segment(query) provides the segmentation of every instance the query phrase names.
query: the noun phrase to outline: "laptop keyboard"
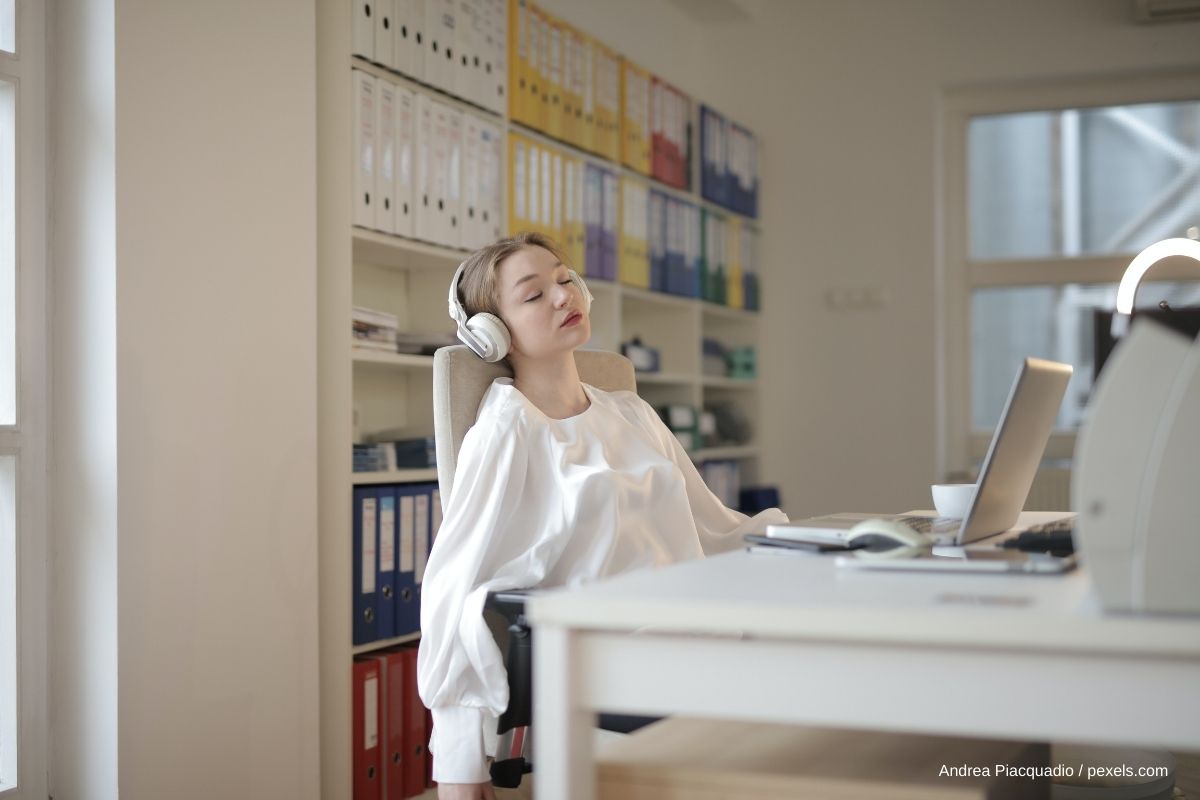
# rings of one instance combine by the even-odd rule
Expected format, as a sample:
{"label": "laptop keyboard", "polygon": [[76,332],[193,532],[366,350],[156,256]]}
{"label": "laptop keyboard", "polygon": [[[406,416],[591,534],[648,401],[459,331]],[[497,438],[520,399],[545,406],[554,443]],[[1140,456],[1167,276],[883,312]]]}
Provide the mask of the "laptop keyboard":
{"label": "laptop keyboard", "polygon": [[912,516],[902,516],[897,520],[918,532],[927,534],[956,533],[961,526],[961,520],[955,518]]}

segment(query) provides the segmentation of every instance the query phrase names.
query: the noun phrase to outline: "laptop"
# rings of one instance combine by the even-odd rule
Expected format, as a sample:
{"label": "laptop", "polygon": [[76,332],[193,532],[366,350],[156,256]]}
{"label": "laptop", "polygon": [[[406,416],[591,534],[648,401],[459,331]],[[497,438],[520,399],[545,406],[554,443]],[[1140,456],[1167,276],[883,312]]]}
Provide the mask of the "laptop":
{"label": "laptop", "polygon": [[883,518],[898,521],[931,538],[935,545],[965,545],[1012,530],[1022,510],[1042,457],[1073,370],[1068,364],[1029,357],[1025,359],[1014,381],[980,471],[975,494],[962,520],[921,514],[893,515],[842,513],[768,526],[766,535],[773,538],[846,544],[850,528],[863,520]]}

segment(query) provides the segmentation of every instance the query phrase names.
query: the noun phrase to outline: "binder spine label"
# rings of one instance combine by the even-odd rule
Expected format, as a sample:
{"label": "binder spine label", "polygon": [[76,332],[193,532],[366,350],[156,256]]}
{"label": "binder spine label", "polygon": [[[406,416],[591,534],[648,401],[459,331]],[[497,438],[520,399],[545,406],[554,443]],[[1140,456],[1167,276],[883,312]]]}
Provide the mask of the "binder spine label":
{"label": "binder spine label", "polygon": [[362,594],[373,594],[376,589],[376,538],[377,534],[376,517],[377,512],[376,503],[376,498],[363,498],[362,503],[362,534],[361,539],[362,557],[361,578]]}

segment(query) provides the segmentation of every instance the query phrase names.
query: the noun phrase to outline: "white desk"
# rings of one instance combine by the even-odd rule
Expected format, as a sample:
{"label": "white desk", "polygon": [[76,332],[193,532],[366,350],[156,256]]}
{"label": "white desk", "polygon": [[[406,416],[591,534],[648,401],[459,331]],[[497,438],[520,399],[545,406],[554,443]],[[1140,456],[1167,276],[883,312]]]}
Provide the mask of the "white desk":
{"label": "white desk", "polygon": [[738,553],[620,576],[577,589],[548,592],[531,598],[528,612],[536,632],[534,675],[537,796],[545,800],[594,798],[593,710],[656,715],[673,714],[951,735],[1138,745],[1200,751],[1200,618],[1103,616],[1082,570],[1063,576],[896,574],[837,570],[828,556]]}

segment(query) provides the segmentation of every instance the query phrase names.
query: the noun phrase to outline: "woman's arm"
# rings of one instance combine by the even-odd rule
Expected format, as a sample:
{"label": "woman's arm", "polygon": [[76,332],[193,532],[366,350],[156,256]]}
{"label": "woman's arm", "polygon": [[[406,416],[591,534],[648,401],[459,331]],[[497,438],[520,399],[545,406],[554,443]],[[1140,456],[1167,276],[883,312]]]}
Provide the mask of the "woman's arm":
{"label": "woman's arm", "polygon": [[418,683],[421,699],[432,712],[434,727],[430,748],[434,758],[434,779],[441,784],[478,784],[489,780],[483,735],[485,723],[493,721],[508,705],[507,677],[501,655],[483,616],[483,606],[490,591],[534,586],[542,577],[526,563],[530,537],[538,532],[522,509],[529,448],[518,427],[482,420],[468,432],[461,451],[454,484],[423,580],[421,619],[422,635],[418,659]]}
{"label": "woman's arm", "polygon": [[688,454],[679,441],[649,404],[641,401],[641,410],[647,425],[652,428],[662,443],[666,455],[672,459],[683,476],[689,503],[702,548],[707,556],[744,546],[743,536],[748,533],[763,533],[768,525],[788,522],[787,516],[777,508],[763,510],[752,517],[727,507],[708,487]]}

